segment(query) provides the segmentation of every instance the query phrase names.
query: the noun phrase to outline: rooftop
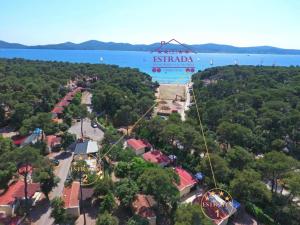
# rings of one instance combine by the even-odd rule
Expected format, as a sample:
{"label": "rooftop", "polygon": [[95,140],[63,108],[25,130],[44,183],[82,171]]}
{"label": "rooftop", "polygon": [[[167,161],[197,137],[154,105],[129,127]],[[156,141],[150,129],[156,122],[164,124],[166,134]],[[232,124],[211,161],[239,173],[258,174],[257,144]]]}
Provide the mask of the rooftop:
{"label": "rooftop", "polygon": [[55,107],[65,107],[69,105],[71,103],[65,99],[63,99],[55,105],[57,106]]}
{"label": "rooftop", "polygon": [[137,194],[135,201],[132,204],[133,212],[144,218],[146,218],[155,217],[156,215],[153,209],[151,208],[155,205],[155,201],[152,196],[148,195]]}
{"label": "rooftop", "polygon": [[12,140],[15,145],[20,145],[26,140],[28,136],[15,136],[11,138],[13,139]]}
{"label": "rooftop", "polygon": [[155,151],[150,151],[143,154],[143,158],[147,161],[158,164],[168,164],[170,163],[170,159],[160,151],[158,150],[153,150]]}
{"label": "rooftop", "polygon": [[[0,195],[0,205],[8,205],[12,204],[15,200],[17,198],[24,198],[25,196],[24,189],[24,185],[25,185],[23,181],[20,180],[10,185],[4,194]],[[41,186],[37,183],[29,183],[28,186],[28,197],[31,198],[35,193],[35,192],[39,191],[40,187]]]}
{"label": "rooftop", "polygon": [[61,137],[57,137],[56,135],[48,135],[47,137],[46,135],[46,140],[47,146],[52,147],[56,145],[61,144]]}
{"label": "rooftop", "polygon": [[192,186],[197,183],[197,182],[190,173],[189,173],[185,170],[179,167],[175,167],[177,168],[174,168],[175,172],[178,174],[180,181],[179,185],[176,184],[176,185],[179,190],[180,191],[187,187]]}
{"label": "rooftop", "polygon": [[69,187],[65,187],[63,190],[63,198],[65,206],[65,208],[79,207],[79,196],[80,186],[79,182],[73,182],[71,186]]}
{"label": "rooftop", "polygon": [[132,138],[132,139],[127,140],[127,145],[128,145],[134,149],[134,150],[138,150],[146,147],[150,147],[150,144],[143,140],[137,139]]}
{"label": "rooftop", "polygon": [[59,107],[57,106],[53,108],[51,112],[54,113],[59,114],[63,113],[64,109],[63,107]]}
{"label": "rooftop", "polygon": [[96,141],[92,141],[88,140],[89,141],[85,141],[81,143],[77,143],[77,144],[75,148],[74,154],[84,154],[97,153],[99,149],[98,148],[97,142]]}

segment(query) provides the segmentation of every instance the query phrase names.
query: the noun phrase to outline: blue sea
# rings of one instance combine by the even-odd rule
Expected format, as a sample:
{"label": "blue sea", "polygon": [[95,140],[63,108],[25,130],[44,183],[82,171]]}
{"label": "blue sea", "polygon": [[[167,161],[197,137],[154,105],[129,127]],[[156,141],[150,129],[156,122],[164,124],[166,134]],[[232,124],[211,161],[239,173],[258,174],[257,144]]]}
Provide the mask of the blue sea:
{"label": "blue sea", "polygon": [[[151,75],[154,81],[158,81],[160,83],[185,83],[189,81],[192,72],[186,72],[186,69],[178,68],[173,68],[163,69],[159,72],[153,72],[153,53],[147,52],[125,51],[93,50],[60,50],[38,49],[0,49],[0,58],[22,58],[34,60],[60,61],[78,63],[93,63],[114,64],[123,67],[137,68],[141,71]],[[237,64],[242,65],[264,65],[289,66],[293,65],[295,66],[300,65],[300,55],[283,55],[261,54],[239,54],[217,53],[200,53],[194,54],[192,55],[193,61],[193,66],[195,71],[202,70],[211,67]],[[177,66],[184,65],[181,63],[176,63]]]}

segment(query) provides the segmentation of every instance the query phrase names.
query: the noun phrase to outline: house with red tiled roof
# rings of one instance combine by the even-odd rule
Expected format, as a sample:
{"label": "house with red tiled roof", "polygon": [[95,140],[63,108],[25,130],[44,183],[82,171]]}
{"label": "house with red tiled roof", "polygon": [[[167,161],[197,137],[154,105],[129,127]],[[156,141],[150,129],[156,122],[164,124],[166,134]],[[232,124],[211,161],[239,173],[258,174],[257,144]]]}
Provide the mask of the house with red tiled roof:
{"label": "house with red tiled roof", "polygon": [[70,102],[64,99],[63,99],[55,105],[57,106],[55,107],[67,107],[70,103]]}
{"label": "house with red tiled roof", "polygon": [[18,136],[13,136],[12,139],[13,143],[17,146],[21,146],[27,138],[29,136],[24,136],[16,135]]}
{"label": "house with red tiled roof", "polygon": [[63,115],[64,108],[62,107],[55,106],[52,110],[51,112],[53,116],[53,118],[60,117],[61,115],[62,113]]}
{"label": "house with red tiled roof", "polygon": [[63,199],[67,213],[75,217],[78,217],[80,214],[80,205],[79,201],[80,183],[78,182],[72,182],[72,185],[63,189]]}
{"label": "house with red tiled roof", "polygon": [[187,194],[191,191],[191,188],[193,188],[197,182],[196,180],[190,173],[183,169],[179,167],[177,167],[173,169],[179,177],[180,182],[178,183],[180,184],[176,184],[176,186],[180,193],[180,197],[181,197]]}
{"label": "house with red tiled roof", "polygon": [[153,211],[153,207],[157,204],[156,203],[153,197],[149,195],[138,194],[132,204],[132,209],[133,213],[139,215],[139,216],[148,220],[150,225],[156,225],[156,215],[154,209]]}
{"label": "house with red tiled roof", "polygon": [[73,100],[74,96],[71,92],[67,94],[63,99],[64,101],[68,101],[71,102]]}
{"label": "house with red tiled roof", "polygon": [[[19,180],[11,185],[10,184],[8,188],[4,193],[0,194],[0,212],[5,212],[6,216],[10,216],[15,215],[15,211],[18,205],[19,201],[20,200],[25,198],[24,185],[24,181]],[[28,193],[27,196],[34,201],[38,200],[38,199],[40,195],[37,195],[40,189],[40,185],[37,183],[29,183],[27,189]]]}
{"label": "house with red tiled roof", "polygon": [[62,138],[60,137],[55,136],[57,135],[48,135],[47,137],[46,135],[46,140],[45,140],[46,142],[47,152],[51,152],[54,148],[60,147]]}
{"label": "house with red tiled roof", "polygon": [[132,138],[128,140],[127,141],[127,147],[133,150],[136,155],[142,155],[144,152],[145,154],[146,148],[151,148],[151,145],[147,142],[144,140],[136,139]]}
{"label": "house with red tiled roof", "polygon": [[214,195],[197,196],[193,201],[193,204],[197,204],[203,206],[203,209],[208,216],[213,219],[213,222],[217,225],[227,225],[229,217],[235,214],[240,206],[240,202],[239,204],[236,200],[228,201],[225,200],[215,193]]}
{"label": "house with red tiled roof", "polygon": [[160,151],[158,150],[152,150],[154,151],[149,151],[143,154],[143,156],[142,156],[146,161],[157,164],[163,167],[168,166],[166,165],[170,164],[170,159]]}

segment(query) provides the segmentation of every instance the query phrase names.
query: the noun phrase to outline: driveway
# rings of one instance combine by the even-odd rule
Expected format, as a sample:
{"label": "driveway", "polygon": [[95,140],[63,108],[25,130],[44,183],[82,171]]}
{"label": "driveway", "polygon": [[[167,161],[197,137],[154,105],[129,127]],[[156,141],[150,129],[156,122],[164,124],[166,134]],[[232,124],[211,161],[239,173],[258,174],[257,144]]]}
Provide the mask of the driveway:
{"label": "driveway", "polygon": [[[97,128],[93,128],[91,125],[91,121],[89,118],[85,118],[83,121],[83,131],[84,137],[90,138],[91,139],[95,141],[102,141],[102,140],[104,137],[104,133],[101,129]],[[81,122],[77,122],[71,126],[68,131],[70,133],[75,134],[77,138],[81,138]]]}
{"label": "driveway", "polygon": [[[60,163],[59,164],[55,169],[55,175],[59,177],[60,181],[57,187],[53,189],[49,196],[51,200],[55,197],[59,197],[62,196],[62,192],[64,187],[64,183],[67,177],[68,172],[73,158],[73,153],[69,152],[61,152],[61,153],[54,156],[54,158],[59,159]],[[51,212],[51,208],[49,202],[45,201],[40,202],[30,213],[31,220],[31,224],[38,225],[52,225],[54,221],[50,216]]]}

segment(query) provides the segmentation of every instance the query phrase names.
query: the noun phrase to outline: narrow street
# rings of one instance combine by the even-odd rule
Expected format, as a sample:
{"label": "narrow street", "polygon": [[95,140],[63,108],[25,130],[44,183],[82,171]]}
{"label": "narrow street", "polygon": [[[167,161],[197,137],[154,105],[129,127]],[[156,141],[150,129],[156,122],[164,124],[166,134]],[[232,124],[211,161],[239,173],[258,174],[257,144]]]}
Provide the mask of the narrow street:
{"label": "narrow street", "polygon": [[[68,172],[72,161],[73,155],[73,153],[69,152],[63,153],[65,152],[61,152],[61,153],[55,156],[55,158],[59,160],[60,162],[59,166],[55,169],[55,175],[59,177],[60,181],[57,187],[53,189],[53,190],[50,194],[50,199],[61,196],[64,187],[64,183],[67,177]],[[52,225],[54,220],[50,217],[51,212],[51,208],[48,202],[44,200],[32,210],[30,214],[31,220],[31,224],[38,225]]]}
{"label": "narrow street", "polygon": [[[91,120],[88,118],[84,118],[83,121],[83,133],[84,137],[88,138],[95,141],[102,141],[102,140],[104,137],[104,132],[100,129],[97,127],[95,127],[95,128],[91,126]],[[76,122],[69,128],[68,132],[72,134],[75,134],[77,138],[81,138],[81,122]]]}

